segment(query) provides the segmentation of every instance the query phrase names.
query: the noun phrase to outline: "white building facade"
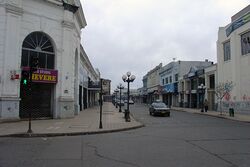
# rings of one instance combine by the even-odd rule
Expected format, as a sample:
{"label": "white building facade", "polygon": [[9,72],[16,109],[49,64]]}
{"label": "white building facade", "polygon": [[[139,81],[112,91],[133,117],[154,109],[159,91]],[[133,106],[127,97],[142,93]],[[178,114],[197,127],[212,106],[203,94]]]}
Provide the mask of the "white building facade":
{"label": "white building facade", "polygon": [[245,8],[236,14],[231,18],[231,23],[224,27],[219,27],[217,46],[218,75],[218,83],[232,82],[234,86],[230,94],[223,99],[222,106],[223,110],[228,110],[229,106],[235,108],[236,112],[245,112],[250,112],[250,50],[250,5]]}
{"label": "white building facade", "polygon": [[204,69],[205,70],[204,73],[206,90],[205,93],[205,99],[209,100],[208,101],[208,110],[216,110],[217,102],[217,98],[215,92],[215,86],[216,86],[218,81],[217,70],[217,64],[214,64]]}
{"label": "white building facade", "polygon": [[75,94],[75,105],[80,108],[80,112],[81,111],[89,107],[91,107],[97,104],[98,104],[100,87],[99,83],[100,79],[100,74],[99,70],[94,68],[91,63],[87,55],[82,46],[81,45],[80,56],[80,67],[77,69],[79,70],[78,73],[79,80],[78,85],[76,83],[75,88],[77,92],[77,88],[79,88],[78,90],[79,94]]}
{"label": "white building facade", "polygon": [[[80,42],[81,40],[81,29],[86,26],[86,22],[81,5],[80,0],[72,0],[70,4],[66,3],[61,0],[2,0],[0,3],[0,91],[0,119],[18,119],[27,117],[28,111],[32,108],[33,117],[68,118],[78,114],[80,110],[80,86],[87,87],[86,80],[86,73],[88,76],[88,71],[81,67],[85,65],[80,60],[85,56],[80,56],[81,48]],[[38,57],[39,61],[39,69],[32,74],[32,96],[24,91],[21,81],[21,74],[30,67],[31,61],[34,56]],[[92,80],[97,80],[98,78],[95,73]]]}
{"label": "white building facade", "polygon": [[155,67],[146,74],[143,78],[143,84],[145,87],[145,88],[146,103],[150,103],[149,104],[158,99],[159,99],[160,82],[160,79],[159,72],[162,67],[162,63],[159,64],[159,65]]}
{"label": "white building facade", "polygon": [[159,70],[160,82],[161,88],[160,97],[164,102],[170,106],[178,107],[182,107],[186,105],[184,104],[191,103],[192,100],[187,98],[191,96],[189,91],[190,89],[190,80],[184,80],[183,77],[189,71],[191,67],[195,66],[204,67],[210,66],[212,63],[207,60],[205,61],[174,61],[162,67],[160,71]]}

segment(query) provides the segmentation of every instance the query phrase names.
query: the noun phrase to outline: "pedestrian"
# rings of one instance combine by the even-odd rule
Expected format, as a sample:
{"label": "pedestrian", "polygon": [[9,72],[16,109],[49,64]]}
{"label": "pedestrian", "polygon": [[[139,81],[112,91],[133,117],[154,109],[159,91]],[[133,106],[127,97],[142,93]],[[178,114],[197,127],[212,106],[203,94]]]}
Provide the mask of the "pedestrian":
{"label": "pedestrian", "polygon": [[209,100],[205,99],[204,104],[205,112],[209,111],[208,110],[208,101]]}

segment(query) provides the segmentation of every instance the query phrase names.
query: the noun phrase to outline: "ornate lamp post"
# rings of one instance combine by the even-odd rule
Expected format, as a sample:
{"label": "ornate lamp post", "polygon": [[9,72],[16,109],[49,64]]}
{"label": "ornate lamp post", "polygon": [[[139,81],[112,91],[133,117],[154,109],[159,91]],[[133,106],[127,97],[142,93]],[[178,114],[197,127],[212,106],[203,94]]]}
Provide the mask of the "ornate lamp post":
{"label": "ornate lamp post", "polygon": [[133,82],[134,81],[136,77],[133,75],[131,75],[131,72],[127,72],[125,76],[124,74],[122,77],[123,81],[128,83],[127,98],[127,110],[125,110],[125,118],[126,122],[130,122],[130,118],[129,103],[129,96],[130,98],[129,92],[130,94],[129,86],[130,82]]}
{"label": "ornate lamp post", "polygon": [[99,96],[100,110],[100,116],[99,129],[102,129],[103,128],[102,121],[102,112],[103,98],[103,80],[101,77],[100,82],[100,91]]}
{"label": "ornate lamp post", "polygon": [[198,88],[202,94],[201,103],[202,101],[201,112],[204,112],[203,108],[204,110],[204,98],[206,87],[203,83],[199,85]]}
{"label": "ornate lamp post", "polygon": [[119,89],[120,89],[120,99],[119,108],[119,112],[122,112],[121,107],[121,90],[125,88],[124,87],[121,83],[116,87]]}
{"label": "ornate lamp post", "polygon": [[117,109],[117,93],[120,92],[116,89],[115,91],[114,89],[115,95],[115,106]]}

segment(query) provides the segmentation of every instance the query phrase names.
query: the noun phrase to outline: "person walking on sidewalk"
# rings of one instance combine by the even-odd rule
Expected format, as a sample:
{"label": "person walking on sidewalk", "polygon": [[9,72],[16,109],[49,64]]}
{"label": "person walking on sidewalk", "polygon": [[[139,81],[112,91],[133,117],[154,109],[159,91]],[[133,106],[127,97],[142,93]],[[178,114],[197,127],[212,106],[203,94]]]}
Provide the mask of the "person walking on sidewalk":
{"label": "person walking on sidewalk", "polygon": [[205,112],[209,111],[208,110],[208,101],[209,100],[205,99],[204,104]]}

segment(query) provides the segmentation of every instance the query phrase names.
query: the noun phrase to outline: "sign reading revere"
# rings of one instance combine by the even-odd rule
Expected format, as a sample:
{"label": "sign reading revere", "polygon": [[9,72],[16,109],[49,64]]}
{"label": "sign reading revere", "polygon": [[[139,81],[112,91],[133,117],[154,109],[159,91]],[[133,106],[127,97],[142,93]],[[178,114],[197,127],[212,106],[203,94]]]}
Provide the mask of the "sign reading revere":
{"label": "sign reading revere", "polygon": [[[47,83],[57,83],[58,73],[58,71],[57,70],[45,69],[38,69],[38,70],[33,72],[32,75],[32,82]],[[22,70],[27,71],[29,71],[29,68],[27,67],[23,68],[22,69]]]}
{"label": "sign reading revere", "polygon": [[34,74],[33,72],[32,77],[32,81],[40,81],[47,82],[45,81],[52,82],[56,82],[57,77],[55,76],[48,75],[44,74]]}

